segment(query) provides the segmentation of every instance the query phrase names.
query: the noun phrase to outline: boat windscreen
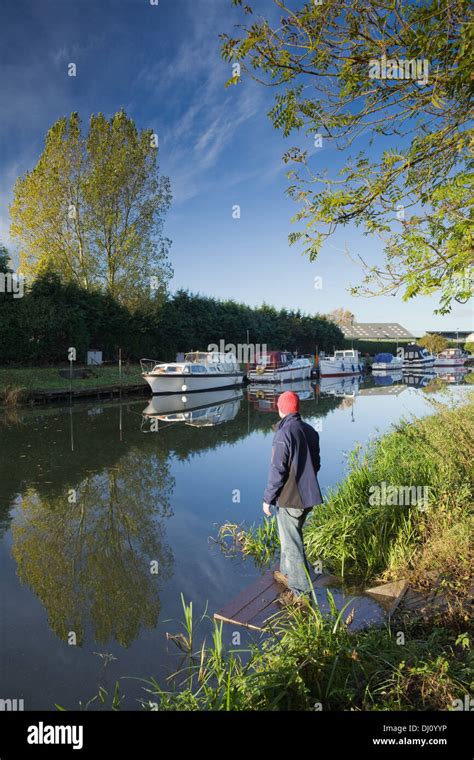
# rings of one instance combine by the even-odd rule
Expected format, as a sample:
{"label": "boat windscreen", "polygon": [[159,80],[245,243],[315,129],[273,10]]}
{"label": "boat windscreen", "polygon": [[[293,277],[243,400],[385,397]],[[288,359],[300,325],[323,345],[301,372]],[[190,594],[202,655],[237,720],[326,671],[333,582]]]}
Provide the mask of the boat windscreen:
{"label": "boat windscreen", "polygon": [[207,363],[209,359],[209,354],[202,352],[191,352],[185,355],[185,361],[189,363]]}

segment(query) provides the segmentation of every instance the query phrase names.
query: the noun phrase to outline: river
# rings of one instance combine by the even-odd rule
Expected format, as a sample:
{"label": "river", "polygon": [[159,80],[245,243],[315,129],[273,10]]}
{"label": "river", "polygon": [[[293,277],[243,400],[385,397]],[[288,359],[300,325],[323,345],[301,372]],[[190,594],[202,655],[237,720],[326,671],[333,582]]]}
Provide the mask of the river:
{"label": "river", "polygon": [[[53,710],[56,703],[67,709],[76,709],[96,694],[99,684],[110,691],[118,678],[131,677],[121,681],[125,708],[140,709],[136,698],[144,696],[139,678],[155,677],[162,684],[179,662],[178,649],[165,633],[178,631],[182,616],[180,594],[193,603],[196,617],[219,609],[261,573],[252,560],[226,556],[214,540],[220,525],[226,521],[249,524],[263,520],[261,507],[276,416],[276,396],[263,389],[183,402],[177,398],[174,409],[161,400],[151,407],[147,399],[11,410],[0,412],[0,616],[1,699],[24,699],[24,710]],[[319,480],[324,491],[338,483],[346,473],[348,452],[403,419],[431,413],[429,398],[449,398],[457,404],[470,389],[456,376],[456,384],[443,393],[438,386],[417,387],[417,381],[351,380],[299,387],[302,416],[320,431],[322,467]],[[259,637],[241,628],[242,646]],[[204,620],[197,638],[211,628]],[[206,407],[192,412],[190,404]],[[226,641],[233,631],[225,625]]]}

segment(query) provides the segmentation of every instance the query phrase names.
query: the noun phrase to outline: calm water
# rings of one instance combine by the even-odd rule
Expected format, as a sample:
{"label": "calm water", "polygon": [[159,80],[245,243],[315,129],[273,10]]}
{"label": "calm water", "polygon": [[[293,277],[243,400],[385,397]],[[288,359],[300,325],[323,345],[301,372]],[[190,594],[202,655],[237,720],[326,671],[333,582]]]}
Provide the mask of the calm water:
{"label": "calm water", "polygon": [[[149,404],[146,399],[132,402],[13,411],[0,417],[0,698],[24,698],[26,709],[54,709],[54,702],[73,710],[96,693],[99,683],[109,689],[119,677],[156,677],[162,684],[179,662],[175,644],[166,641],[166,632],[178,632],[181,618],[180,593],[193,602],[196,614],[219,609],[261,573],[250,560],[226,557],[210,538],[224,521],[253,523],[262,519],[261,505],[273,433],[276,396],[260,388],[257,392],[188,399]],[[322,463],[320,482],[325,491],[344,477],[347,453],[358,443],[364,444],[401,418],[430,413],[426,390],[400,383],[390,384],[383,380],[326,382],[316,392],[309,384],[299,387],[302,415],[320,431]],[[138,709],[136,698],[143,695],[139,681],[123,680],[127,708]],[[457,402],[470,390],[464,385],[451,386],[448,396]],[[243,647],[257,636],[240,628]],[[67,643],[70,630],[77,635],[77,647]],[[192,404],[207,406],[193,413]],[[227,640],[233,627],[225,626]]]}

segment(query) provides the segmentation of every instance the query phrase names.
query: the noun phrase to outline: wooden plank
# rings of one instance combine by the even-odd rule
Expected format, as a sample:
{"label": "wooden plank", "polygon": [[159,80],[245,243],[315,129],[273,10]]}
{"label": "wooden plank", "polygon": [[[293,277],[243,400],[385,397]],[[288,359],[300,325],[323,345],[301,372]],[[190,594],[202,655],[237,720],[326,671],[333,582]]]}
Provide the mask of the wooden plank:
{"label": "wooden plank", "polygon": [[284,615],[286,612],[285,608],[277,604],[276,600],[276,601],[263,610],[252,619],[251,624],[254,628],[254,629],[263,631],[267,630],[273,622],[276,622],[276,616]]}
{"label": "wooden plank", "polygon": [[218,611],[220,618],[225,618],[230,620],[234,619],[235,615],[253,599],[274,583],[273,574],[273,570],[269,570],[255,582],[246,588],[225,607]]}
{"label": "wooden plank", "polygon": [[[281,610],[276,600],[285,588],[273,579],[273,569],[267,571],[262,577],[245,589],[225,607],[213,614],[215,619],[239,625],[256,630],[263,630],[267,619]],[[326,574],[315,574],[311,572],[311,579],[315,588],[320,588],[338,580],[333,576]]]}
{"label": "wooden plank", "polygon": [[274,580],[272,585],[260,595],[253,599],[234,616],[235,622],[250,623],[260,613],[275,603],[283,589]]}

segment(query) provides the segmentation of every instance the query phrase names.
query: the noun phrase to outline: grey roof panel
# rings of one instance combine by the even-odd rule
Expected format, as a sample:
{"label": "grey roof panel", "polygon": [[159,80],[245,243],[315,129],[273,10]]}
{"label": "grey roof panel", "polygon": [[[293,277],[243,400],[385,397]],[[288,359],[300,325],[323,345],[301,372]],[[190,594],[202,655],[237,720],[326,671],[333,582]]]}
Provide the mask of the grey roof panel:
{"label": "grey roof panel", "polygon": [[372,339],[380,338],[384,339],[401,338],[412,339],[414,336],[407,330],[398,323],[356,323],[351,326],[346,328],[342,328],[346,338],[354,337]]}

